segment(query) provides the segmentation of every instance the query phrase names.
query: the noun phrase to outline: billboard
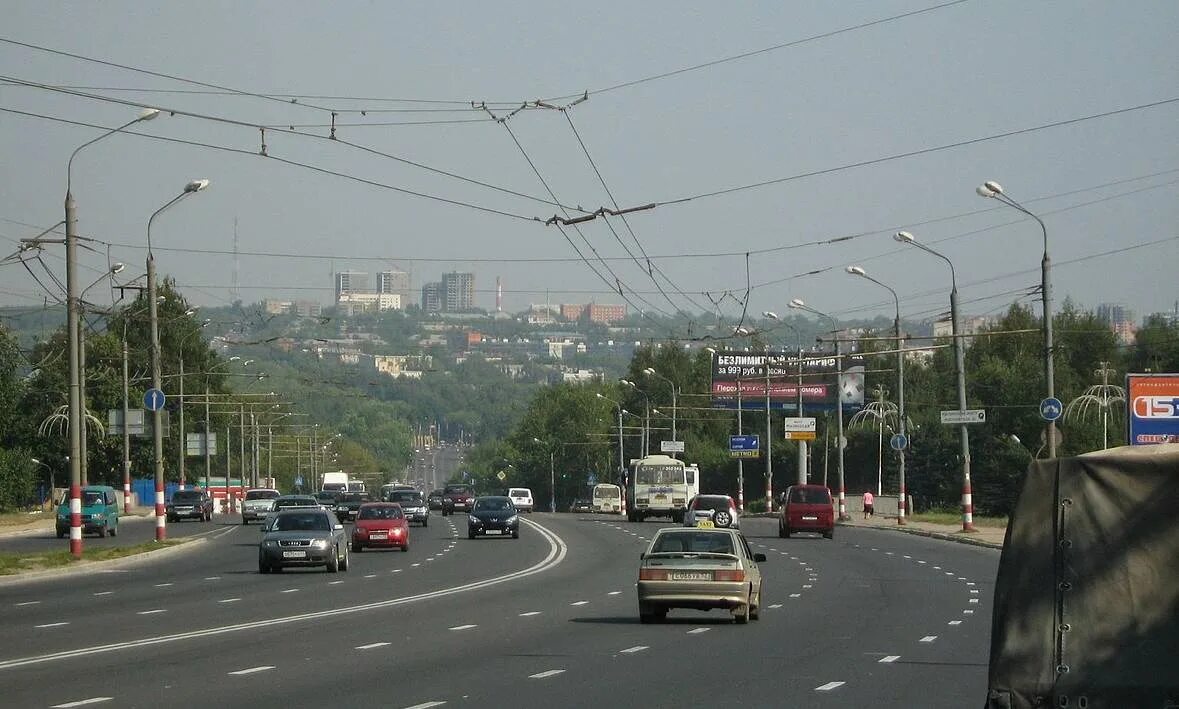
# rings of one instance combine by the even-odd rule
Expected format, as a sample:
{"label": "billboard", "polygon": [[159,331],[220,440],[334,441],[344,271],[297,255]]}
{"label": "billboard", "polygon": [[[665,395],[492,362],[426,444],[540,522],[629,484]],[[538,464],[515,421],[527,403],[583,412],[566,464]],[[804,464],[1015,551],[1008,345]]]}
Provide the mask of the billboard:
{"label": "billboard", "polygon": [[1127,374],[1126,388],[1128,440],[1131,445],[1146,445],[1179,441],[1179,374]]}
{"label": "billboard", "polygon": [[[740,397],[742,410],[765,410],[767,388],[767,366],[770,409],[794,411],[798,408],[799,384],[799,359],[797,354],[775,351],[758,353],[722,351],[713,356],[711,403],[712,408],[736,408]],[[843,376],[836,386],[836,359],[833,353],[804,353],[802,360],[802,411],[821,411],[834,409],[837,401],[841,401],[845,410],[862,408],[864,402],[865,361],[861,354],[843,354]]]}

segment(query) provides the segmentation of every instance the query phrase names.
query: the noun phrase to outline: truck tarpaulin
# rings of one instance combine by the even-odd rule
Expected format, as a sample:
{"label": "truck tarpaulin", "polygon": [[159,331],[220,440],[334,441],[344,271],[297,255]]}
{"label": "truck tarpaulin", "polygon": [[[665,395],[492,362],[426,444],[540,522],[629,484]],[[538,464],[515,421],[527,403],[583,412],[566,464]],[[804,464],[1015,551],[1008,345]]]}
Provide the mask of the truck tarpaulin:
{"label": "truck tarpaulin", "polygon": [[1032,463],[1008,526],[996,581],[986,709],[1037,707],[1087,707],[1091,709],[1134,707],[1179,707],[1179,443],[1125,448]]}

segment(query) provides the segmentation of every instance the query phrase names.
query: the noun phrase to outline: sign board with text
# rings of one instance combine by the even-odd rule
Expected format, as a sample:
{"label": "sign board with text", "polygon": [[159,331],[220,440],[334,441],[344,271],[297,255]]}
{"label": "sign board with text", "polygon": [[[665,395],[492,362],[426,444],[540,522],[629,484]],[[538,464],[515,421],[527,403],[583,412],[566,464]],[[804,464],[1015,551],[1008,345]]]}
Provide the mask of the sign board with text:
{"label": "sign board with text", "polygon": [[711,406],[715,408],[736,409],[740,398],[740,407],[745,410],[764,410],[768,399],[770,409],[798,412],[800,390],[803,411],[833,409],[839,400],[845,409],[857,410],[864,405],[864,386],[865,358],[859,354],[842,354],[842,375],[836,383],[837,361],[833,353],[814,352],[804,353],[800,361],[797,353],[774,351],[760,353],[721,351],[714,355],[711,388]]}
{"label": "sign board with text", "polygon": [[685,453],[685,445],[683,441],[673,441],[665,440],[660,442],[660,449],[662,453]]}
{"label": "sign board with text", "polygon": [[[139,436],[146,435],[147,429],[144,422],[145,418],[143,409],[128,409],[127,413],[128,435]],[[123,409],[108,409],[108,416],[107,435],[123,435]]]}
{"label": "sign board with text", "polygon": [[215,456],[218,454],[217,447],[217,433],[207,433],[186,433],[186,455],[192,457],[205,457],[207,452],[208,456]]}
{"label": "sign board with text", "polygon": [[760,451],[760,440],[758,435],[741,435],[739,436],[730,436],[730,442],[729,449],[731,458],[755,458],[759,457]]}
{"label": "sign board with text", "polygon": [[1179,442],[1179,373],[1159,374],[1126,374],[1126,388],[1128,440],[1131,445],[1147,445],[1172,442]]}
{"label": "sign board with text", "polygon": [[940,420],[942,424],[952,425],[955,424],[966,424],[985,423],[986,419],[985,410],[944,410],[940,412]]}

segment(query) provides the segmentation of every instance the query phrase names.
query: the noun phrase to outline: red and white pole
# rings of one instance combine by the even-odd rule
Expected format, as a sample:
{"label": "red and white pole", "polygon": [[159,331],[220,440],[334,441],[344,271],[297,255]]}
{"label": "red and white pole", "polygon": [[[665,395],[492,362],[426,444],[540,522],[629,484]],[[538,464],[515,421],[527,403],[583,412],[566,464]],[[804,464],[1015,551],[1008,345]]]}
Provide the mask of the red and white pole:
{"label": "red and white pole", "polygon": [[131,488],[129,478],[125,478],[123,486],[124,494],[124,515],[131,515],[131,508],[130,504],[131,494]]}
{"label": "red and white pole", "polygon": [[974,532],[975,530],[973,523],[973,511],[972,492],[970,478],[965,477],[962,498],[963,520],[963,532]]}
{"label": "red and white pole", "polygon": [[156,531],[155,537],[156,541],[163,541],[166,537],[166,517],[164,497],[164,488],[162,483],[157,481],[155,493],[155,499]]}
{"label": "red and white pole", "polygon": [[907,501],[905,488],[901,487],[899,491],[898,506],[898,515],[897,519],[898,525],[905,525],[906,523]]}
{"label": "red and white pole", "polygon": [[846,510],[845,493],[845,488],[843,484],[841,484],[838,493],[838,505],[839,519],[844,520],[848,519]]}
{"label": "red and white pole", "polygon": [[82,554],[82,532],[81,509],[81,486],[77,482],[70,485],[70,497],[69,501],[70,515],[70,551],[72,556],[76,558],[80,558]]}

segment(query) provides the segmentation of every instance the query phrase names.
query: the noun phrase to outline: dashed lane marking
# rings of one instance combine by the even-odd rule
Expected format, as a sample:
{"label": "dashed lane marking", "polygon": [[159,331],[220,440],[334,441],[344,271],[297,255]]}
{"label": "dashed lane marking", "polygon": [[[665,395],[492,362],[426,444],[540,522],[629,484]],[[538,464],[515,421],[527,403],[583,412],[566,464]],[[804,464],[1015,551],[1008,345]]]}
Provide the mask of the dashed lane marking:
{"label": "dashed lane marking", "polygon": [[221,603],[230,603],[242,601],[240,597],[235,597],[233,598],[222,599],[217,602]]}
{"label": "dashed lane marking", "polygon": [[536,679],[542,679],[550,677],[564,673],[566,671],[563,669],[553,669],[530,675],[529,674],[529,678]]}
{"label": "dashed lane marking", "polygon": [[772,604],[768,606],[768,608],[773,609],[777,609],[782,607],[782,604]]}
{"label": "dashed lane marking", "polygon": [[960,620],[953,620],[948,622],[948,625],[953,626],[959,625],[963,622]]}
{"label": "dashed lane marking", "polygon": [[365,577],[363,578],[369,579],[376,578],[377,575],[375,574],[368,574],[363,576]]}
{"label": "dashed lane marking", "polygon": [[649,649],[649,646],[642,646],[640,645],[621,650],[620,653],[629,654],[640,652],[644,650]]}
{"label": "dashed lane marking", "polygon": [[93,697],[87,699],[53,705],[52,704],[51,709],[66,709],[70,708],[96,704],[111,701],[113,697]]}
{"label": "dashed lane marking", "polygon": [[169,587],[173,585],[174,584],[170,582],[165,583],[154,584],[155,589],[156,588],[162,588]]}
{"label": "dashed lane marking", "polygon": [[296,588],[292,588],[290,589],[286,589],[280,592],[285,594],[288,593],[292,593],[297,592],[301,589]]}
{"label": "dashed lane marking", "polygon": [[700,634],[706,632],[711,629],[707,627],[699,627],[691,630],[687,631],[687,634]]}
{"label": "dashed lane marking", "polygon": [[930,636],[925,636],[921,638],[919,642],[926,643],[930,643],[934,642],[938,637],[934,635],[928,635]]}
{"label": "dashed lane marking", "polygon": [[454,631],[460,631],[469,629],[477,627],[477,624],[467,624],[463,625],[455,626],[448,629]]}
{"label": "dashed lane marking", "polygon": [[966,609],[962,612],[967,615],[972,615],[975,611],[971,609]]}
{"label": "dashed lane marking", "polygon": [[882,658],[877,662],[882,663],[892,663],[899,659],[901,656],[893,655],[889,655]]}
{"label": "dashed lane marking", "polygon": [[978,594],[980,590],[976,589],[970,589],[970,593],[973,594]]}
{"label": "dashed lane marking", "polygon": [[215,580],[219,580],[222,578],[219,576],[212,576],[208,577],[205,577],[204,580],[209,581]]}
{"label": "dashed lane marking", "polygon": [[580,600],[569,604],[572,606],[579,606],[586,605],[590,602],[584,600]]}
{"label": "dashed lane marking", "polygon": [[976,604],[980,603],[980,599],[978,598],[972,598],[968,599],[968,602],[972,604]]}
{"label": "dashed lane marking", "polygon": [[57,627],[69,625],[69,622],[56,622],[52,623],[37,625],[33,627],[40,629]]}
{"label": "dashed lane marking", "polygon": [[259,666],[250,668],[228,672],[227,674],[233,676],[242,676],[275,669],[275,666]]}
{"label": "dashed lane marking", "polygon": [[608,596],[620,595],[621,591],[612,591],[607,593]]}
{"label": "dashed lane marking", "polygon": [[799,593],[793,593],[788,596],[791,598],[797,598],[801,597],[801,594]]}
{"label": "dashed lane marking", "polygon": [[136,614],[140,615],[150,615],[154,614],[165,613],[167,609],[153,609],[151,610],[141,611]]}
{"label": "dashed lane marking", "polygon": [[390,642],[376,642],[368,644],[354,647],[357,650],[367,650],[390,645]]}
{"label": "dashed lane marking", "polygon": [[431,709],[435,707],[441,706],[447,703],[446,701],[431,701],[429,702],[421,703],[404,708],[407,709]]}
{"label": "dashed lane marking", "polygon": [[342,580],[335,580],[337,581],[332,581],[328,582],[328,585],[337,585],[342,584],[345,582]]}
{"label": "dashed lane marking", "polygon": [[841,681],[833,681],[820,686],[815,688],[815,691],[831,691],[845,684],[845,682]]}
{"label": "dashed lane marking", "polygon": [[24,602],[19,602],[14,604],[15,607],[21,607],[34,605],[42,603],[40,601],[28,601]]}
{"label": "dashed lane marking", "polygon": [[91,595],[98,597],[99,596],[101,596],[111,595],[115,592],[111,591],[104,591],[102,592],[96,592]]}
{"label": "dashed lane marking", "polygon": [[541,614],[541,612],[537,611],[528,611],[530,612],[525,612],[518,614],[520,618],[521,617],[529,617]]}

